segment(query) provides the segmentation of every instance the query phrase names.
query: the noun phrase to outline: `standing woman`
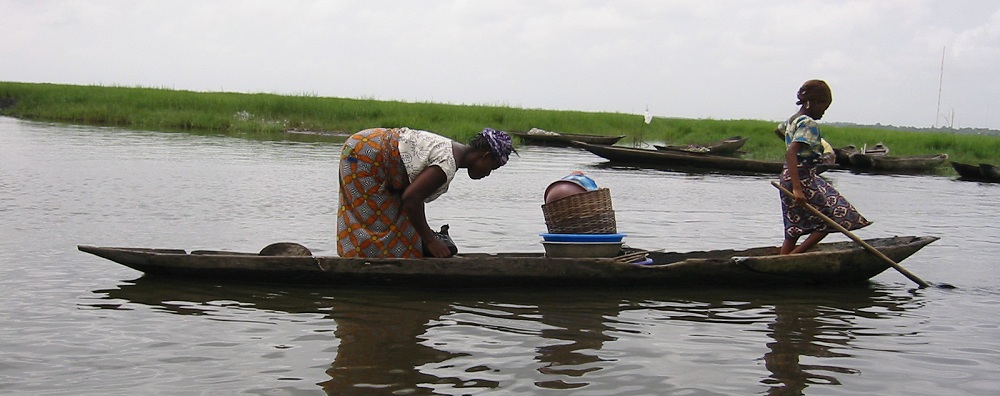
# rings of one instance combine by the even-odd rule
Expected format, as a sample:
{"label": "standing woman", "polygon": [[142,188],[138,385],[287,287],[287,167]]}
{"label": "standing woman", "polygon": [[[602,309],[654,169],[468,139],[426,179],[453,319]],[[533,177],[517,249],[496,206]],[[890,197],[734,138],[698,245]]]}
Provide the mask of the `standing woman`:
{"label": "standing woman", "polygon": [[[811,205],[827,216],[849,230],[859,229],[870,224],[836,189],[816,173],[816,166],[829,149],[829,145],[825,145],[816,120],[820,120],[832,102],[832,94],[828,85],[822,80],[809,80],[802,85],[797,94],[799,110],[786,121],[780,124],[776,132],[783,132],[787,147],[785,165],[780,177],[781,186],[793,193],[794,199],[780,192],[784,225],[784,239],[780,254],[801,253],[816,245],[833,230],[823,220],[809,212],[804,205]],[[808,233],[808,238],[800,245],[796,246],[799,238]]]}
{"label": "standing woman", "polygon": [[470,179],[482,179],[506,163],[513,149],[511,137],[505,132],[487,128],[480,132],[465,145],[431,132],[404,128],[377,128],[360,131],[348,138],[342,149],[339,174],[339,204],[337,224],[337,253],[342,257],[423,257],[425,250],[435,257],[450,257],[451,253],[445,243],[436,238],[426,219],[425,205],[446,192],[458,169],[466,168]]}

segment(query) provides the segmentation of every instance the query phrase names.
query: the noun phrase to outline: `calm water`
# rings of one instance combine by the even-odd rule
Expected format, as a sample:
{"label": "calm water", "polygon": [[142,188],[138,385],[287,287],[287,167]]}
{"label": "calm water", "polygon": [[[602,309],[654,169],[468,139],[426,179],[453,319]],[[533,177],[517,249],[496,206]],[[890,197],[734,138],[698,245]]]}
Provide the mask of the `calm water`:
{"label": "calm water", "polygon": [[[337,142],[261,142],[222,137],[43,124],[0,117],[0,394],[397,394],[747,395],[752,394],[872,395],[993,395],[1000,392],[1000,281],[997,209],[1000,205],[1000,186],[957,181],[942,177],[895,177],[832,172],[827,176],[875,225],[857,232],[860,236],[933,235],[943,238],[901,263],[926,281],[957,287],[920,289],[892,269],[859,287],[784,289],[411,290],[351,289],[190,282],[144,278],[139,272],[75,250],[78,244],[256,251],[274,241],[298,241],[317,254],[334,254]],[[537,233],[545,231],[540,206],[545,185],[575,169],[583,170],[612,192],[619,228],[630,246],[681,251],[777,245],[780,241],[779,205],[769,177],[703,175],[608,167],[601,158],[577,150],[524,147],[508,166],[479,182],[459,174],[450,193],[428,207],[432,225],[447,224],[463,252],[542,251]]]}

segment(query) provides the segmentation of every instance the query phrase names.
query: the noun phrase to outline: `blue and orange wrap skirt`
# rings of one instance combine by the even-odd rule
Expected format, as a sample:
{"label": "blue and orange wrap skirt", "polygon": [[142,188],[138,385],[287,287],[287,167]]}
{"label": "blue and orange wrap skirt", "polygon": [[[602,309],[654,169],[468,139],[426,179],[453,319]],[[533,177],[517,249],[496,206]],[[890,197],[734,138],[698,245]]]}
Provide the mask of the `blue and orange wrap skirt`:
{"label": "blue and orange wrap skirt", "polygon": [[[814,166],[802,166],[796,168],[808,203],[849,231],[870,225],[872,223],[863,216],[831,185],[824,179],[817,174]],[[783,193],[779,193],[781,197],[781,206],[783,217],[785,239],[796,239],[803,235],[815,232],[824,232],[828,233],[837,231],[823,220],[802,207],[792,206],[794,199]],[[786,165],[781,174],[780,179],[781,185],[789,191],[793,191],[789,171]]]}

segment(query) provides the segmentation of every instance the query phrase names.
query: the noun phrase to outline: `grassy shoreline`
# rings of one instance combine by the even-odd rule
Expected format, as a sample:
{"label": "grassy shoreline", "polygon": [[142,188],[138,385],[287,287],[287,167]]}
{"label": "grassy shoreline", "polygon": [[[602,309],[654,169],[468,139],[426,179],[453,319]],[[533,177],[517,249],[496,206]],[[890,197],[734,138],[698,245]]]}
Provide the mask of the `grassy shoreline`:
{"label": "grassy shoreline", "polygon": [[[405,126],[433,131],[458,140],[465,140],[486,126],[511,131],[524,131],[534,128],[564,132],[627,136],[622,143],[661,142],[676,144],[707,142],[735,135],[751,136],[744,149],[749,152],[747,159],[783,160],[784,146],[772,133],[776,122],[759,120],[733,120],[656,118],[648,125],[643,123],[641,115],[633,114],[527,109],[499,106],[416,103],[307,96],[182,91],[156,88],[93,86],[8,82],[0,81],[0,114],[23,119],[148,130],[212,133],[256,139],[282,140],[286,137],[286,130],[334,131],[347,133],[367,128]],[[911,155],[947,153],[952,161],[969,163],[1000,163],[1000,137],[980,135],[965,135],[941,131],[921,132],[823,125],[824,135],[834,146],[887,144],[895,155]],[[950,167],[942,167],[943,172],[951,171]]]}

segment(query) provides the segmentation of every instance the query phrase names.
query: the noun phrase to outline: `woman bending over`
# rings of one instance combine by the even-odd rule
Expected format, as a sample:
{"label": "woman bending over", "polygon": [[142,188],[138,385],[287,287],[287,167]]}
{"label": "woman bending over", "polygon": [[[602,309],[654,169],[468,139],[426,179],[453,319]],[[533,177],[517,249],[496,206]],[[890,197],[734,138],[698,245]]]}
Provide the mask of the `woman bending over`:
{"label": "woman bending over", "polygon": [[434,257],[450,257],[451,253],[445,243],[435,237],[425,215],[425,203],[432,201],[446,192],[458,169],[465,168],[471,179],[482,179],[506,163],[513,149],[511,137],[505,132],[488,128],[481,131],[465,145],[434,133],[404,128],[369,128],[354,134],[344,143],[340,160],[339,179],[339,205],[337,223],[337,253],[342,257],[423,257],[425,249]]}

